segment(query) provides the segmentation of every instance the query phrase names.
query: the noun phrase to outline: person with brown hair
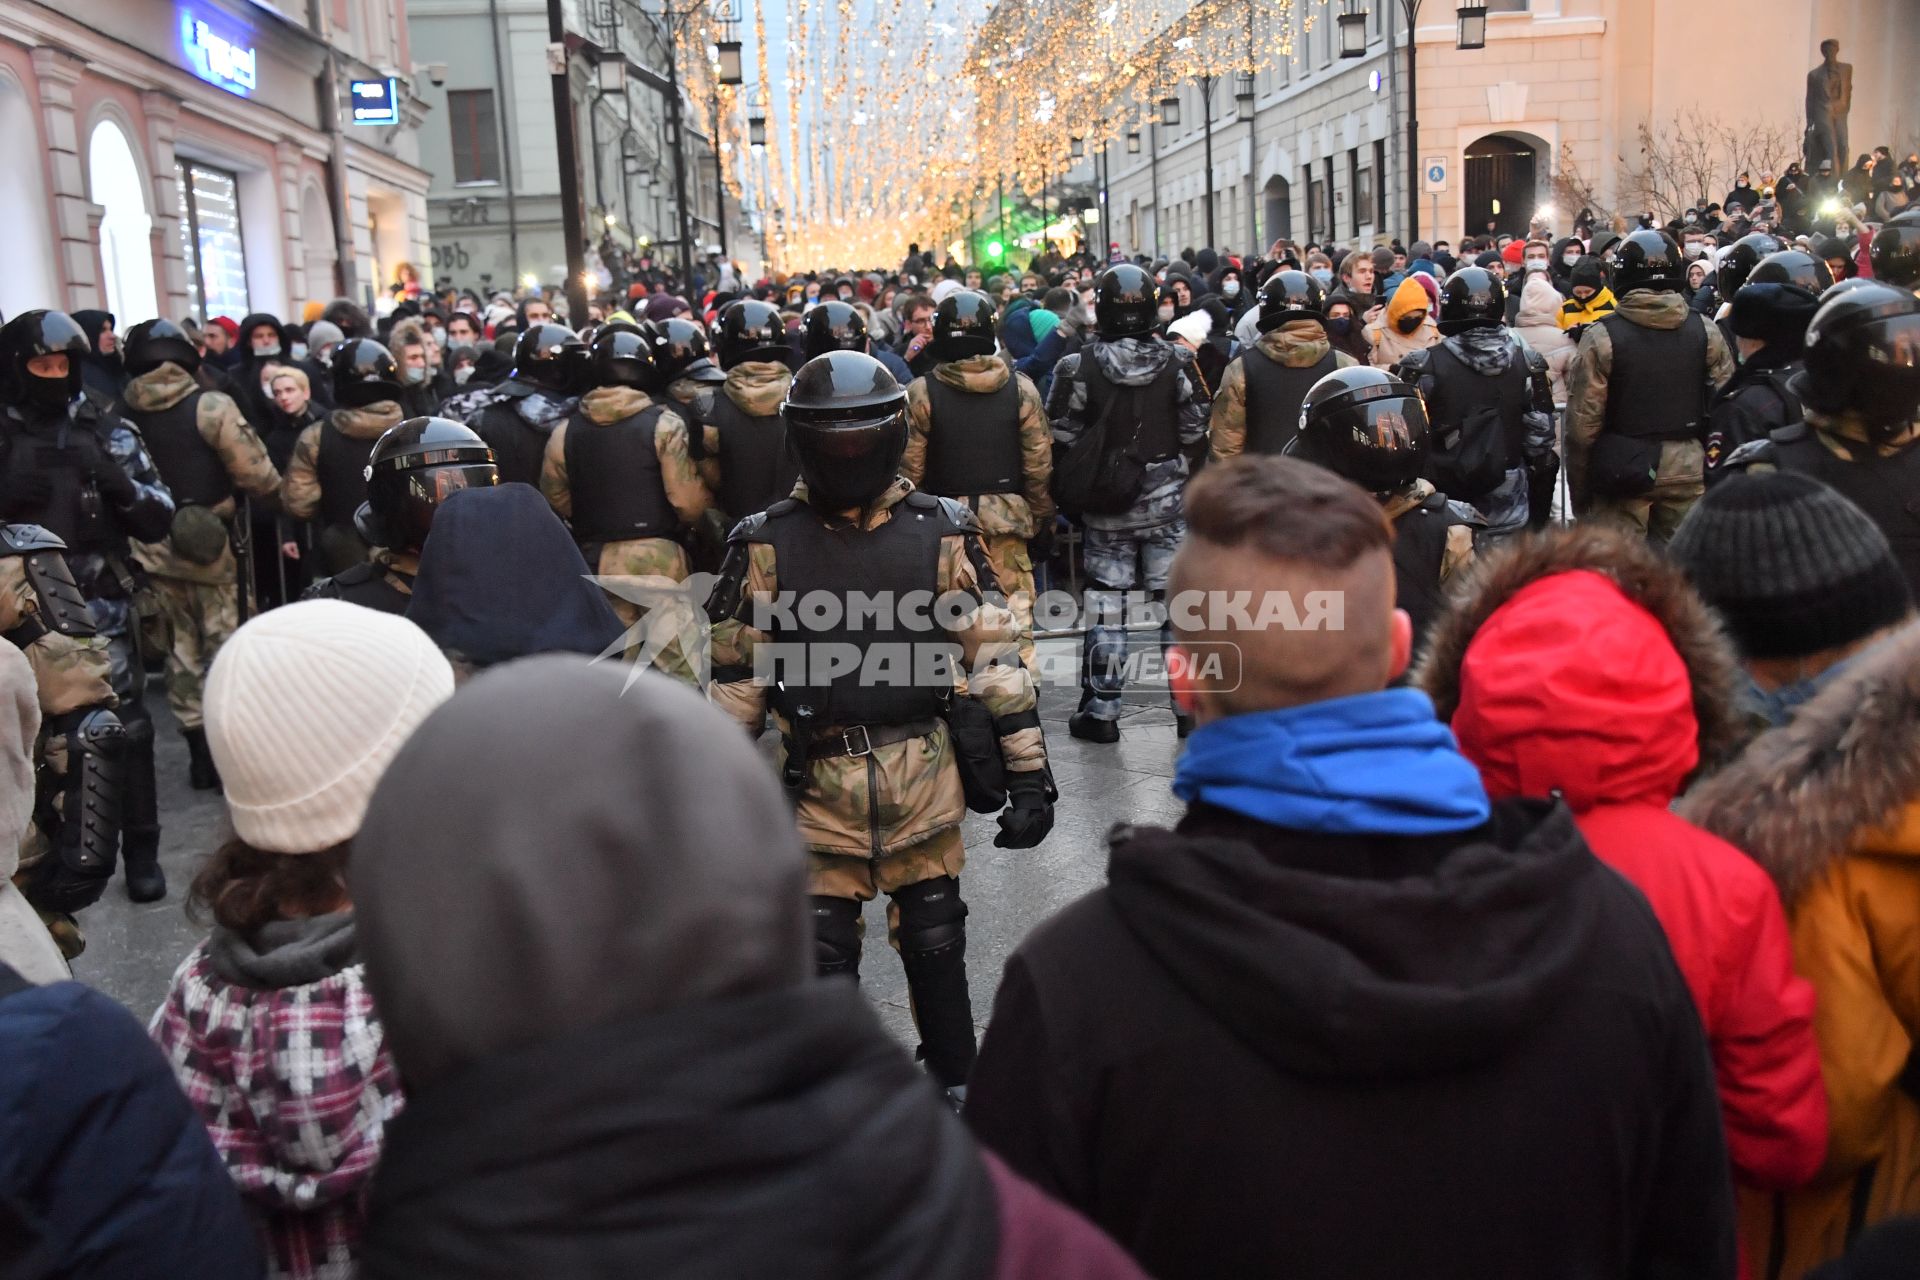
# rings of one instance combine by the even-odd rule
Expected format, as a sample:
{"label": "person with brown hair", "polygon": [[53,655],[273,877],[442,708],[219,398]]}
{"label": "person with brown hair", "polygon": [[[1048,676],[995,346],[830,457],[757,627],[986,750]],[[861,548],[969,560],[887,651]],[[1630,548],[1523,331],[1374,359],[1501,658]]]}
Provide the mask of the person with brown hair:
{"label": "person with brown hair", "polygon": [[235,631],[212,670],[205,701],[208,742],[224,779],[234,835],[204,863],[192,887],[190,908],[212,921],[211,935],[183,961],[151,1029],[179,1083],[207,1128],[267,1247],[270,1277],[325,1280],[352,1275],[364,1216],[364,1195],[403,1097],[359,958],[345,872],[373,787],[414,727],[453,691],[453,671],[431,639],[407,620],[341,601],[314,600],[277,608]]}
{"label": "person with brown hair", "polygon": [[1423,692],[1387,686],[1408,664],[1412,626],[1395,604],[1390,523],[1372,497],[1326,470],[1290,458],[1245,456],[1209,469],[1192,485],[1190,531],[1173,564],[1170,603],[1179,659],[1172,682],[1196,723],[1172,783],[1189,808],[1174,830],[1126,826],[1114,832],[1108,882],[1035,931],[1009,960],[967,1098],[974,1131],[1015,1169],[1104,1228],[1160,1280],[1289,1272],[1350,1278],[1569,1275],[1732,1277],[1735,1267],[1732,1197],[1711,1068],[1690,996],[1645,900],[1595,860],[1559,801],[1492,800]]}

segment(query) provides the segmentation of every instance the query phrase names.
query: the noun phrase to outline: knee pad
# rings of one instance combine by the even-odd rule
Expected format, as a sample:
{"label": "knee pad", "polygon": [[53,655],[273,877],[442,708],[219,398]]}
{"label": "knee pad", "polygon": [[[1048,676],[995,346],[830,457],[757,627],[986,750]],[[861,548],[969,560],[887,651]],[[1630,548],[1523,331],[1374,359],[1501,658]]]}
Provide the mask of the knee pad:
{"label": "knee pad", "polygon": [[851,899],[811,895],[810,910],[814,927],[817,972],[822,975],[844,974],[857,975],[862,939],[861,902]]}
{"label": "knee pad", "polygon": [[899,912],[897,942],[904,960],[942,951],[964,942],[967,907],[960,895],[957,878],[944,875],[895,890],[892,897]]}

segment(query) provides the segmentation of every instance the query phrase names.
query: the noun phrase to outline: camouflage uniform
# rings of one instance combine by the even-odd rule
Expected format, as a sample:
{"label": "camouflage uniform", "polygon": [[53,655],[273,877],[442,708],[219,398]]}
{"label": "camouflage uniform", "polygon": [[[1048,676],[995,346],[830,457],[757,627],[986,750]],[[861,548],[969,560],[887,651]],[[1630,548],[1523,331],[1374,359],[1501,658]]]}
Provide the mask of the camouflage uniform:
{"label": "camouflage uniform", "polygon": [[[1083,648],[1081,710],[1096,720],[1118,720],[1122,708],[1126,651],[1125,606],[1127,594],[1144,591],[1154,603],[1163,606],[1172,556],[1185,532],[1183,494],[1190,472],[1189,458],[1207,439],[1209,410],[1187,349],[1158,339],[1129,337],[1111,341],[1096,338],[1081,352],[1065,356],[1057,367],[1046,406],[1057,443],[1072,445],[1088,427],[1089,390],[1079,374],[1084,360],[1098,360],[1103,376],[1118,386],[1147,386],[1173,361],[1182,366],[1176,385],[1178,453],[1146,466],[1139,496],[1125,513],[1084,516],[1083,559],[1088,582],[1085,604],[1088,617]],[[1172,636],[1162,608],[1159,642],[1163,653]]]}
{"label": "camouflage uniform", "polygon": [[[1634,497],[1595,496],[1588,485],[1588,455],[1606,424],[1609,380],[1612,372],[1613,342],[1605,323],[1589,324],[1571,361],[1567,376],[1568,400],[1565,412],[1565,471],[1576,516],[1623,527],[1664,545],[1704,491],[1705,450],[1701,439],[1662,441],[1652,489]],[[1657,330],[1678,330],[1690,314],[1685,297],[1677,292],[1634,290],[1620,300],[1615,312],[1630,323]],[[1727,341],[1718,326],[1707,322],[1701,429],[1705,433],[1704,404],[1732,377],[1735,366]],[[1674,396],[1693,394],[1698,388],[1674,387]]]}
{"label": "camouflage uniform", "polygon": [[[698,687],[697,654],[689,652],[685,639],[702,635],[705,629],[698,606],[704,602],[681,595],[676,588],[690,576],[687,548],[673,538],[657,537],[603,543],[594,568],[617,616],[631,630],[646,617],[645,633],[653,667]],[[680,522],[691,528],[711,506],[711,495],[689,452],[689,424],[670,409],[661,413],[654,426],[654,445],[666,496]],[[546,444],[539,487],[559,517],[572,521],[573,502],[567,469],[566,436],[579,425],[572,420],[555,427]],[[649,408],[655,402],[644,392],[632,387],[612,386],[593,389],[580,399],[579,412],[589,422],[604,425],[620,422]]]}
{"label": "camouflage uniform", "polygon": [[14,883],[34,907],[69,961],[85,951],[85,939],[73,914],[42,903],[39,890],[60,815],[46,798],[64,790],[70,762],[69,733],[78,713],[117,704],[111,683],[111,661],[105,636],[65,634],[44,622],[39,593],[30,581],[23,555],[0,556],[0,631],[19,644],[34,673],[43,724],[35,762],[42,779],[34,819],[24,837]]}
{"label": "camouflage uniform", "polygon": [[[166,686],[170,705],[184,730],[198,729],[202,723],[202,698],[207,672],[219,648],[238,627],[238,567],[231,545],[222,545],[216,558],[204,564],[180,553],[171,537],[161,542],[134,544],[134,558],[151,578],[172,636]],[[231,398],[217,391],[202,391],[191,375],[176,365],[168,363],[129,382],[123,395],[127,407],[138,419],[165,411],[196,394],[195,417],[199,438],[216,453],[235,487],[257,499],[277,501],[282,481],[262,441]],[[209,508],[225,524],[234,520],[237,504],[230,495]]]}
{"label": "camouflage uniform", "polygon": [[[369,455],[380,435],[404,419],[404,409],[395,401],[382,401],[366,407],[334,409],[325,423],[317,422],[306,427],[297,439],[288,464],[281,494],[282,509],[295,520],[316,521],[321,517],[323,497],[320,464],[323,429],[328,425],[355,442],[364,442]],[[321,523],[317,539],[325,572],[337,573],[367,557],[368,550],[354,529]]]}
{"label": "camouflage uniform", "polygon": [[[966,499],[979,523],[981,536],[995,575],[1019,626],[1021,657],[1031,672],[1037,669],[1032,632],[1035,583],[1028,540],[1052,531],[1056,510],[1049,488],[1052,469],[1052,434],[1040,393],[1027,377],[1014,373],[999,356],[986,355],[936,365],[930,376],[961,391],[983,395],[999,391],[1012,376],[1018,388],[1023,492],[949,496]],[[909,437],[899,470],[916,487],[922,483],[932,422],[931,399],[923,378],[908,386]],[[972,424],[960,423],[945,429],[964,431]]]}
{"label": "camouflage uniform", "polygon": [[[1221,385],[1211,405],[1209,435],[1211,459],[1219,462],[1243,453],[1247,434],[1245,355],[1230,362],[1221,378]],[[1331,346],[1324,329],[1317,321],[1292,320],[1260,336],[1257,347],[1265,356],[1289,369],[1311,368],[1325,358]],[[1335,351],[1334,369],[1354,366],[1359,362],[1345,351]]]}

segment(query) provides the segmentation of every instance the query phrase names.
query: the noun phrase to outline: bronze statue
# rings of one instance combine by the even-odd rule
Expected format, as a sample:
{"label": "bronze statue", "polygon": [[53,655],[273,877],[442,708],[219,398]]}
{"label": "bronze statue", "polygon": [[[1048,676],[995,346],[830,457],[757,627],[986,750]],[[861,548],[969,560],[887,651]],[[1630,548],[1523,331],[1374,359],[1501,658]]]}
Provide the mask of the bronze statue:
{"label": "bronze statue", "polygon": [[1840,45],[1836,39],[1826,39],[1820,46],[1823,62],[1808,73],[1806,103],[1808,125],[1805,149],[1805,167],[1816,171],[1822,160],[1831,161],[1836,176],[1848,167],[1848,116],[1851,104],[1853,67],[1838,60]]}

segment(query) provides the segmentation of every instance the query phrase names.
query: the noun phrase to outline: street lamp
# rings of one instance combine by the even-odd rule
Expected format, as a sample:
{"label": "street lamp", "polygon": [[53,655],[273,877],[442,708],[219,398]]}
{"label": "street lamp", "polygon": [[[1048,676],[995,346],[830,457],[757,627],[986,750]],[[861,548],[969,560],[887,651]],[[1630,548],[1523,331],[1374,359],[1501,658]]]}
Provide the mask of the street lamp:
{"label": "street lamp", "polygon": [[1181,104],[1176,85],[1166,90],[1159,101],[1162,122],[1173,128],[1179,128],[1181,116]]}
{"label": "street lamp", "polygon": [[1339,15],[1337,20],[1341,39],[1341,58],[1346,59],[1359,58],[1365,55],[1367,11],[1363,9],[1357,12],[1346,12]]}
{"label": "street lamp", "polygon": [[1235,97],[1238,107],[1244,111],[1252,108],[1256,99],[1256,85],[1254,73],[1250,71],[1237,73],[1235,84]]}
{"label": "street lamp", "polygon": [[766,143],[766,108],[763,88],[756,88],[749,103],[748,120],[749,142],[750,146],[764,147]]}
{"label": "street lamp", "polygon": [[1137,128],[1128,130],[1126,139],[1128,154],[1140,154],[1142,143],[1141,133]]}
{"label": "street lamp", "polygon": [[1457,8],[1458,27],[1456,48],[1460,50],[1476,50],[1485,48],[1488,7],[1484,4],[1465,4]]}
{"label": "street lamp", "polygon": [[595,65],[598,91],[604,95],[618,95],[624,93],[626,64],[624,55],[617,52],[603,51],[597,59]]}
{"label": "street lamp", "polygon": [[1082,138],[1076,135],[1070,138],[1070,154],[1073,159],[1081,159],[1084,155],[1084,144]]}
{"label": "street lamp", "polygon": [[715,43],[718,65],[718,82],[728,86],[738,86],[743,83],[741,48],[741,42],[738,34],[735,9],[732,0],[723,0],[714,10],[713,15],[718,27],[718,38]]}

